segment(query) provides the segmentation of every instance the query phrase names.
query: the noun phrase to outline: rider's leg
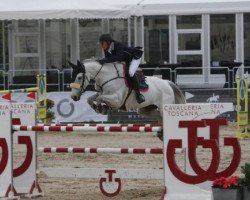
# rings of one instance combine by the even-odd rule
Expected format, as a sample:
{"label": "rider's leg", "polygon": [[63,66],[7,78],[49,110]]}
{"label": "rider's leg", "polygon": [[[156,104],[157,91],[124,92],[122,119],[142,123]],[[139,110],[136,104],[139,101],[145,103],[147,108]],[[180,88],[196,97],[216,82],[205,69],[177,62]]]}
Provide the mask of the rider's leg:
{"label": "rider's leg", "polygon": [[131,77],[133,88],[134,90],[136,95],[136,99],[138,103],[141,103],[145,101],[145,100],[144,96],[140,93],[139,88],[139,80],[137,76],[138,75],[133,75],[135,76]]}
{"label": "rider's leg", "polygon": [[138,60],[134,59],[133,59],[130,64],[129,67],[129,73],[130,77],[133,77],[135,73],[138,68],[141,61],[141,58],[137,59]]}
{"label": "rider's leg", "polygon": [[129,76],[131,77],[132,83],[133,88],[136,94],[136,99],[138,103],[141,103],[145,101],[145,100],[144,96],[140,93],[139,86],[139,80],[137,76],[136,77],[135,73],[140,63],[140,60],[142,59],[136,59],[138,60],[133,59],[130,64],[129,69]]}
{"label": "rider's leg", "polygon": [[140,82],[139,85],[140,90],[147,90],[148,88],[148,86],[146,82],[146,78],[143,74],[143,72],[141,68],[138,68],[136,72],[136,73],[139,77]]}

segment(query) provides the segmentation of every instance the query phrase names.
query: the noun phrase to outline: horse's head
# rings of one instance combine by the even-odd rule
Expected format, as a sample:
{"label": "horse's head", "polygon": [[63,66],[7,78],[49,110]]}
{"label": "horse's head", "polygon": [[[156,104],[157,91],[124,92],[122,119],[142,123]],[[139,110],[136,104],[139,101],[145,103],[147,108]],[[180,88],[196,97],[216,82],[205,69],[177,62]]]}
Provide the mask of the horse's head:
{"label": "horse's head", "polygon": [[70,86],[72,90],[71,91],[71,98],[75,101],[81,100],[80,99],[81,95],[85,92],[86,88],[89,84],[90,81],[88,76],[86,74],[85,66],[79,61],[77,61],[77,65],[75,65],[70,62],[69,63],[70,65],[73,69],[71,77],[72,79]]}

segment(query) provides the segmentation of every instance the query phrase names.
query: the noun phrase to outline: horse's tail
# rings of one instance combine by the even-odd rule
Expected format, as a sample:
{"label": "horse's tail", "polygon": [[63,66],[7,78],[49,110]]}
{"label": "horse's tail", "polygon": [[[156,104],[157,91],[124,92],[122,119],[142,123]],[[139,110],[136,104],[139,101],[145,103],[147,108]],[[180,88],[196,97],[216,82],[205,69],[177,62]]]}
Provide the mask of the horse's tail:
{"label": "horse's tail", "polygon": [[175,97],[175,104],[184,104],[186,103],[186,99],[179,87],[174,84],[173,82],[169,81],[169,83],[171,87],[173,90]]}

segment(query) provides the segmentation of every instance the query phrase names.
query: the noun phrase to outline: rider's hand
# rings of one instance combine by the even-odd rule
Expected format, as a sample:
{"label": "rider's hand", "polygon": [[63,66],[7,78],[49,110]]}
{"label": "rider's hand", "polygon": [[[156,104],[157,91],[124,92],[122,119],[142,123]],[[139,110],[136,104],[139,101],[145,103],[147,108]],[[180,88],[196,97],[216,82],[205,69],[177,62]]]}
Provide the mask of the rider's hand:
{"label": "rider's hand", "polygon": [[102,66],[105,62],[105,61],[101,59],[102,60],[97,60],[97,62],[99,62]]}

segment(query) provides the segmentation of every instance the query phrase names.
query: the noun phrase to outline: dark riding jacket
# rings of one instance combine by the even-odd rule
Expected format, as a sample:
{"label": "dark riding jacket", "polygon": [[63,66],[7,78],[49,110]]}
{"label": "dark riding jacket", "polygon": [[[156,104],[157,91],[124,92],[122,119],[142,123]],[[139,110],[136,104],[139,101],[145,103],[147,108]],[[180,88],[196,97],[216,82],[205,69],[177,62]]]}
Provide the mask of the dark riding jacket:
{"label": "dark riding jacket", "polygon": [[121,62],[123,61],[127,63],[125,64],[129,64],[132,60],[133,59],[138,59],[142,57],[143,51],[138,48],[132,47],[128,47],[128,46],[113,40],[112,42],[109,50],[104,50],[105,58],[101,59],[100,61],[103,63]]}

